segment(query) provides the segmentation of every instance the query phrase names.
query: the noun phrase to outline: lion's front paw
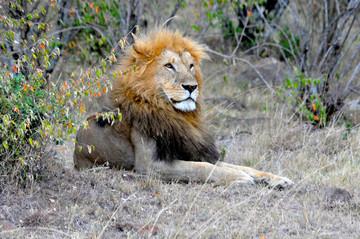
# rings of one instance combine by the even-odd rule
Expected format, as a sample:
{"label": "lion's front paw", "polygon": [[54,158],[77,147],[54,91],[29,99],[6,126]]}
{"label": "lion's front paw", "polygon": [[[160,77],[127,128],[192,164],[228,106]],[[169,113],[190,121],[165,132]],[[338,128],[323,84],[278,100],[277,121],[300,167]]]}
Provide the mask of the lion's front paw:
{"label": "lion's front paw", "polygon": [[243,173],[239,176],[238,174],[236,178],[237,179],[231,180],[235,183],[243,185],[252,185],[256,184],[256,183],[255,179],[251,176],[245,173]]}
{"label": "lion's front paw", "polygon": [[274,176],[271,180],[268,181],[268,185],[271,187],[278,188],[286,188],[290,187],[295,184],[294,183],[293,181],[285,177],[278,176]]}
{"label": "lion's front paw", "polygon": [[256,183],[255,179],[251,176],[247,174],[244,174],[246,175],[242,178],[241,178],[240,182],[244,184],[252,185]]}

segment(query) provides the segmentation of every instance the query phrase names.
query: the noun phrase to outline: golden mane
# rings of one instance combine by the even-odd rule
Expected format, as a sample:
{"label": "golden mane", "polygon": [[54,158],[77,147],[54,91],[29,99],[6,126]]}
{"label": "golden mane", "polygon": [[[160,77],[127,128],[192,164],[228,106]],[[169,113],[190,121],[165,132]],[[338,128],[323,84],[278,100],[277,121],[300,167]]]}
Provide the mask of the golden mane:
{"label": "golden mane", "polygon": [[[110,97],[113,105],[119,108],[124,118],[141,132],[149,136],[157,139],[158,155],[160,159],[170,159],[174,157],[181,157],[182,159],[195,161],[204,160],[215,162],[219,156],[211,136],[204,126],[203,120],[201,112],[203,100],[202,93],[202,74],[199,67],[201,60],[207,57],[203,46],[188,38],[184,37],[178,32],[172,32],[166,29],[161,28],[154,31],[135,41],[134,45],[126,50],[124,58],[120,62],[119,70],[124,73],[115,80],[113,88]],[[156,60],[165,48],[180,54],[186,51],[190,53],[194,59],[194,64],[197,70],[195,76],[197,82],[199,87],[200,94],[196,103],[196,110],[189,112],[183,112],[176,109],[164,97],[160,87],[156,81],[156,75],[160,67]]]}
{"label": "golden mane", "polygon": [[[136,94],[143,96],[146,99],[155,103],[157,97],[154,97],[157,89],[153,87],[157,84],[153,81],[158,70],[158,66],[154,62],[164,49],[170,50],[180,54],[185,51],[189,52],[194,57],[195,65],[200,65],[202,59],[208,59],[204,46],[188,38],[182,36],[178,31],[172,32],[163,28],[159,28],[152,31],[148,34],[142,36],[135,41],[134,45],[125,51],[125,55],[120,62],[119,70],[124,75],[118,78],[114,83],[113,94],[111,94],[111,98],[114,103],[117,102],[119,94],[124,85],[127,85],[134,90],[136,90]],[[199,67],[195,75],[198,85],[200,93],[202,89],[202,74]],[[202,96],[198,102],[202,103]],[[157,102],[161,104],[163,102]]]}

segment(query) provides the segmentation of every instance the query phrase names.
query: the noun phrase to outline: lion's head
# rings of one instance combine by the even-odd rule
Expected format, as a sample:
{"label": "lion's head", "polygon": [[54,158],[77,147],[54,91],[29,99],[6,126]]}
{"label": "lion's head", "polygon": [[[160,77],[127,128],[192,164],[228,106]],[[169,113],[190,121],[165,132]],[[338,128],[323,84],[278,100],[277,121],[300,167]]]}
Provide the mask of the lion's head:
{"label": "lion's head", "polygon": [[196,109],[196,102],[198,98],[199,94],[198,82],[197,82],[195,74],[196,71],[194,63],[194,59],[189,52],[185,51],[181,55],[171,50],[164,50],[159,57],[158,61],[159,61],[160,68],[156,77],[157,82],[158,81],[159,85],[169,101],[175,108],[185,112],[192,111]]}
{"label": "lion's head", "polygon": [[[120,79],[122,87],[129,84],[137,91],[136,94],[149,102],[160,104],[159,106],[164,107],[163,103],[166,103],[174,108],[183,112],[188,112],[196,110],[201,105],[201,96],[202,76],[200,68],[200,64],[201,60],[207,57],[203,46],[183,36],[177,32],[172,32],[165,29],[157,29],[142,38],[136,39],[134,45],[126,51],[126,56],[121,63],[121,70],[130,74]],[[118,101],[119,91],[111,96]]]}

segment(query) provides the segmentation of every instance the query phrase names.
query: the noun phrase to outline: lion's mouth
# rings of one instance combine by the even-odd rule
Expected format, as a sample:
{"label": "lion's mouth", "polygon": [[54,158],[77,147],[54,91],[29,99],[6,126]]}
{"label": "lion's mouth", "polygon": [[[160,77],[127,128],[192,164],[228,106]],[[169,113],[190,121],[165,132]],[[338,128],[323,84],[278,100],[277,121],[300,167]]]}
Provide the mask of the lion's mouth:
{"label": "lion's mouth", "polygon": [[173,99],[170,99],[172,103],[176,104],[179,103],[184,102],[188,100],[190,100],[194,102],[195,102],[194,99],[193,99],[190,97],[189,97],[185,99],[180,101],[177,101]]}

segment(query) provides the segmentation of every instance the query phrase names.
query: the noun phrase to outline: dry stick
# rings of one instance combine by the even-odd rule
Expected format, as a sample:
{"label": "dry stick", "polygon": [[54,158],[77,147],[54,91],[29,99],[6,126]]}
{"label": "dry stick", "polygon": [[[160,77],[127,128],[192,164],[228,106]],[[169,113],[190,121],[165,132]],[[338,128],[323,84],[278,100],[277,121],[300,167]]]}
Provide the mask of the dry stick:
{"label": "dry stick", "polygon": [[357,90],[353,88],[350,89],[350,90],[355,93],[359,95],[360,95],[360,91]]}
{"label": "dry stick", "polygon": [[[217,166],[217,163],[216,163],[211,171],[209,175],[205,181],[202,185],[200,189],[194,199],[192,203],[187,211],[190,212],[194,205],[200,195],[200,194],[203,190],[206,184],[207,186],[208,181],[212,175]],[[182,225],[177,231],[174,238],[177,238],[178,236],[178,232],[182,229],[185,224],[185,222],[187,218],[190,213],[186,213],[183,220],[181,224]]]}
{"label": "dry stick", "polygon": [[360,69],[360,63],[358,63],[358,64],[352,75],[345,88],[343,92],[343,94],[345,94],[349,88],[352,82],[354,81],[355,77],[359,71]]}
{"label": "dry stick", "polygon": [[360,41],[353,52],[352,56],[351,56],[350,60],[349,60],[347,65],[340,77],[341,78],[343,78],[347,73],[349,71],[350,67],[355,59],[360,49]]}
{"label": "dry stick", "polygon": [[183,0],[179,0],[175,6],[175,7],[172,12],[170,16],[166,22],[165,21],[164,26],[169,26],[172,20],[176,14],[181,5]]}
{"label": "dry stick", "polygon": [[[160,0],[160,3],[158,3],[158,10],[156,12],[155,18],[156,20],[155,25],[159,25],[160,16],[160,12],[161,12],[164,1],[165,0]],[[150,4],[150,7],[152,7],[152,12],[150,13],[152,13],[156,10],[154,9],[152,4]]]}
{"label": "dry stick", "polygon": [[[334,24],[338,24],[337,23],[341,18],[345,16],[346,18],[343,22],[347,22],[351,15],[345,15],[348,13],[353,11],[355,9],[350,9],[342,13],[331,21],[324,31],[324,33],[325,33],[322,41],[318,48],[317,54],[316,57],[315,57],[310,69],[309,70],[311,71],[312,66],[317,66],[319,69],[319,65],[317,64],[316,63],[322,52],[323,48],[324,45],[327,44],[327,35],[330,30],[331,30],[331,26]],[[346,23],[344,23],[342,27],[340,28],[343,28],[345,24]]]}
{"label": "dry stick", "polygon": [[134,2],[131,0],[129,2],[128,0],[127,7],[127,11],[126,9],[127,14],[126,19],[126,30],[129,29],[130,20],[131,10],[131,4]]}
{"label": "dry stick", "polygon": [[126,202],[136,194],[137,193],[135,193],[131,195],[124,200],[117,208],[113,213],[109,220],[107,221],[106,225],[105,225],[97,238],[100,239],[101,239],[101,238],[103,235],[110,222],[111,222],[115,215],[119,210],[125,202]]}
{"label": "dry stick", "polygon": [[[147,236],[151,236],[151,235],[153,232],[155,226],[162,213],[170,208],[178,199],[173,200],[167,207],[166,207],[160,210],[160,211],[157,215],[155,219],[154,223],[151,227],[149,231],[149,235]],[[135,234],[130,237],[131,238],[133,238],[147,226],[149,225],[148,223],[146,224],[139,229]]]}
{"label": "dry stick", "polygon": [[[334,31],[338,37],[334,37],[331,39],[334,39],[339,38],[334,42],[333,42],[331,47],[329,47],[328,51],[323,57],[323,58],[320,65],[319,63],[317,75],[318,74],[319,74],[321,68],[328,56],[328,53],[330,53],[330,50],[332,50],[334,45],[337,45],[342,39],[343,38],[344,39],[338,51],[341,51],[343,48],[351,31],[356,18],[357,12],[358,11],[355,11],[355,15],[353,16],[353,20],[350,25],[346,33],[345,37],[341,37],[342,30]],[[344,19],[340,18],[334,23],[339,24],[336,22],[340,21],[342,25],[337,27],[339,28],[337,29],[344,29],[346,24],[352,15],[350,12],[354,10],[352,9],[346,11],[344,15]],[[344,56],[346,55],[347,51],[345,51],[341,57],[339,57],[335,65],[331,71],[329,75],[331,77],[332,75],[336,70],[338,66],[341,62]],[[357,38],[358,33],[356,33],[355,37],[352,38],[354,39],[352,42]],[[329,31],[332,28],[328,28]],[[349,45],[348,48],[349,50]]]}
{"label": "dry stick", "polygon": [[[256,45],[250,48],[249,48],[242,53],[246,54],[251,51],[262,46],[273,46],[278,48],[282,55],[285,60],[285,61],[288,66],[292,66],[291,65],[288,59],[285,55],[284,51],[290,53],[296,60],[296,56],[288,49],[280,45],[275,43],[270,43],[264,42],[260,44],[262,45]],[[298,66],[300,66],[297,63],[295,64]]]}
{"label": "dry stick", "polygon": [[[284,11],[286,8],[288,4],[286,3],[285,2],[285,6],[282,1],[279,1],[280,9],[276,15],[274,19],[272,19],[270,23],[268,20],[268,24],[276,26],[280,21],[282,14],[283,16]],[[271,28],[270,31],[267,32],[264,37],[264,41],[267,41],[271,36],[274,32],[274,28]]]}
{"label": "dry stick", "polygon": [[[353,44],[356,40],[360,34],[360,30],[359,30],[350,41],[349,43],[348,41],[348,46],[340,57],[337,61],[336,65],[334,67],[330,73],[330,76],[334,74],[339,66],[341,62],[343,62],[344,57],[346,56],[350,49]],[[352,59],[346,68],[347,69],[352,64],[353,60],[354,59],[350,58]],[[360,44],[360,42],[357,47],[355,49],[354,53],[359,49],[357,49]],[[345,40],[344,43],[342,44],[345,44]],[[336,83],[339,83],[339,79],[338,82]]]}
{"label": "dry stick", "polygon": [[253,68],[256,73],[258,74],[261,79],[271,91],[271,92],[275,94],[276,93],[270,85],[264,78],[260,72],[257,69],[254,65],[247,60],[245,59],[232,56],[230,56],[217,52],[213,50],[208,47],[207,46],[206,51],[207,51],[214,54],[225,58],[230,59],[241,61],[248,64],[251,68]]}
{"label": "dry stick", "polygon": [[[237,41],[237,45],[234,50],[230,56],[230,57],[234,57],[235,54],[240,46],[240,45],[242,41],[242,39],[245,33],[245,30],[247,26],[249,21],[249,17],[246,17],[246,21],[243,28],[242,32],[240,36],[240,39],[238,40]],[[237,39],[237,37],[235,38]]]}
{"label": "dry stick", "polygon": [[[297,45],[295,40],[294,35],[295,34],[291,33],[292,41],[290,40],[288,36],[285,32],[282,27],[281,27],[277,24],[271,24],[273,23],[269,24],[276,28],[280,30],[281,31],[283,35],[286,39],[289,44],[290,48],[290,51],[287,49],[281,46],[277,43],[278,45],[278,47],[280,47],[287,51],[288,52],[292,55],[295,61],[298,68],[300,68],[300,64],[298,61],[298,59],[295,54],[295,51],[300,52],[300,50]],[[286,56],[282,53],[284,58],[288,65],[290,65]],[[294,51],[293,45],[295,46],[295,50]],[[292,44],[293,43],[295,44]]]}

